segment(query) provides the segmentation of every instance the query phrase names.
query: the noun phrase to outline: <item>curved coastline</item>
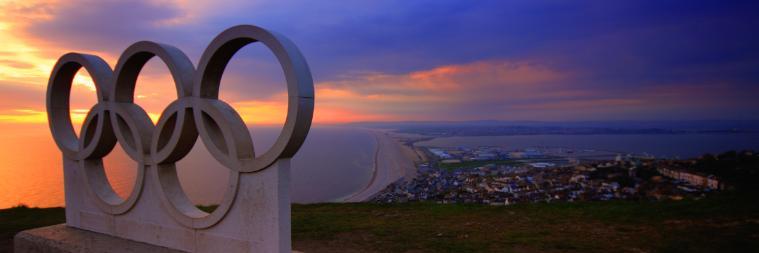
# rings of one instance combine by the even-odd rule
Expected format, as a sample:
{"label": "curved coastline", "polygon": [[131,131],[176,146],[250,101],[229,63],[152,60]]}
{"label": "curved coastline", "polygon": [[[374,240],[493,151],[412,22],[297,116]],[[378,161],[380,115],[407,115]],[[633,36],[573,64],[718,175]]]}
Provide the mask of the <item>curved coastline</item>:
{"label": "curved coastline", "polygon": [[365,187],[350,195],[341,199],[340,202],[362,202],[370,200],[372,197],[392,183],[408,178],[408,175],[413,175],[415,172],[415,166],[414,161],[404,154],[403,147],[397,141],[390,137],[383,131],[371,129],[366,129],[375,135],[376,147],[374,154],[374,163],[372,176],[368,183]]}

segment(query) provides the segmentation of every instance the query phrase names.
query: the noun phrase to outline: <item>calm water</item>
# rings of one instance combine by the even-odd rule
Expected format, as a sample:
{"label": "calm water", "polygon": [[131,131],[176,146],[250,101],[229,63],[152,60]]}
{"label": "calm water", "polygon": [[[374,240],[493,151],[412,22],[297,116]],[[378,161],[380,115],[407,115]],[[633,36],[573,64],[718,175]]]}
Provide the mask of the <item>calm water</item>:
{"label": "calm water", "polygon": [[[301,151],[292,159],[292,201],[301,203],[330,201],[352,193],[366,185],[370,179],[375,143],[373,135],[366,130],[341,127],[313,127]],[[21,203],[39,207],[60,206],[64,205],[61,161],[60,153],[51,138],[46,128],[32,128],[25,134],[4,137],[0,145],[0,179],[0,208],[6,208]],[[197,204],[212,204],[221,199],[229,171],[217,163],[199,140],[190,155],[178,163],[180,182],[190,198]],[[131,190],[134,178],[136,165],[118,146],[105,160],[106,170],[109,180],[119,195],[126,196]],[[256,146],[257,154],[261,154],[272,145],[280,129],[268,128],[256,128],[251,131]]]}
{"label": "calm water", "polygon": [[[362,129],[343,127],[314,127],[301,150],[292,160],[292,193],[293,201],[302,203],[331,201],[352,193],[366,185],[371,177],[372,157],[376,144],[372,134]],[[681,135],[540,135],[518,136],[448,137],[415,143],[420,146],[499,146],[509,149],[521,149],[533,147],[561,147],[602,150],[626,153],[646,153],[661,157],[693,157],[705,153],[716,153],[736,149],[759,149],[759,134],[685,134]],[[46,127],[33,127],[12,136],[3,136],[0,146],[0,208],[6,208],[20,203],[42,207],[64,205],[61,162],[60,153],[52,140]],[[178,163],[180,180],[188,195],[195,203],[202,204],[214,203],[221,199],[228,171],[214,160],[199,140],[189,156]],[[135,165],[118,146],[105,160],[109,180],[120,195],[125,196],[131,189],[135,173]],[[259,154],[270,146],[278,134],[278,129],[268,128],[257,128],[251,131]]]}
{"label": "calm water", "polygon": [[427,141],[415,143],[419,146],[448,147],[463,146],[461,147],[498,146],[510,150],[537,147],[564,147],[578,149],[589,149],[641,154],[646,153],[661,158],[686,158],[695,157],[705,153],[718,153],[731,150],[750,149],[759,150],[759,134],[679,134],[675,135],[535,135],[513,136],[478,136],[437,138]]}

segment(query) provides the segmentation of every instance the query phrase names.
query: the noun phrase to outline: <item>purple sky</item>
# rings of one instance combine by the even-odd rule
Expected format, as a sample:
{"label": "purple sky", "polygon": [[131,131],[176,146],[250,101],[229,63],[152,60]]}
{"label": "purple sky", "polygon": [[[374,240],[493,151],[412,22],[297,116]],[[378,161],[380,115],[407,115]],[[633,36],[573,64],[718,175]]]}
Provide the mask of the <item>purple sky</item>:
{"label": "purple sky", "polygon": [[[588,1],[579,2],[533,1],[153,1],[19,1],[1,5],[5,16],[0,23],[10,24],[3,32],[18,44],[31,48],[32,55],[17,53],[10,49],[0,51],[0,63],[7,70],[18,72],[29,69],[29,76],[14,77],[0,70],[0,89],[8,99],[0,104],[0,120],[45,110],[42,96],[47,78],[44,68],[68,51],[97,53],[113,65],[122,50],[138,40],[151,40],[176,45],[196,62],[208,42],[223,29],[238,24],[254,24],[285,34],[298,45],[309,62],[317,88],[317,122],[383,121],[388,120],[628,120],[759,119],[759,3],[748,1]],[[243,50],[231,63],[223,80],[223,95],[239,110],[268,117],[261,109],[280,113],[284,94],[281,73],[274,58],[260,46]],[[144,102],[159,110],[172,100],[163,97],[173,94],[170,78],[161,63],[155,60],[146,67],[144,81],[148,87],[143,90]]]}

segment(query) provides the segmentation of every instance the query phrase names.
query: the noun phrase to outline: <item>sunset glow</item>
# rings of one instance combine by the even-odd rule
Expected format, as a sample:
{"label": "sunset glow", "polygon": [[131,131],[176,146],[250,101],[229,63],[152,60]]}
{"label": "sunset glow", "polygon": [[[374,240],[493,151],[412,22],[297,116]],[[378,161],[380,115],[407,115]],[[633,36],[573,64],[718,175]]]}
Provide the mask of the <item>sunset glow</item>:
{"label": "sunset glow", "polygon": [[759,1],[723,1],[597,0],[575,1],[507,0],[0,0],[0,252],[54,251],[311,252],[750,252],[759,249],[759,64]]}
{"label": "sunset glow", "polygon": [[[465,58],[451,52],[435,50],[448,42],[401,43],[389,54],[372,54],[373,50],[384,51],[383,45],[322,43],[297,26],[291,26],[262,9],[292,8],[290,4],[222,2],[216,4],[182,1],[150,1],[127,3],[93,1],[85,4],[68,1],[4,1],[0,6],[0,41],[0,87],[3,91],[0,106],[0,124],[45,124],[44,93],[51,67],[59,56],[70,51],[93,53],[101,56],[113,66],[121,51],[133,42],[147,39],[179,45],[195,62],[206,42],[189,35],[218,33],[225,25],[207,25],[223,17],[234,23],[255,23],[286,31],[302,49],[313,69],[316,91],[315,125],[367,121],[461,120],[486,119],[515,120],[684,119],[755,119],[759,105],[750,95],[758,91],[756,80],[741,59],[720,61],[702,66],[681,66],[658,58],[675,57],[674,53],[650,54],[623,40],[636,40],[639,33],[662,37],[669,36],[651,26],[636,30],[609,30],[603,27],[585,28],[593,36],[567,35],[575,39],[563,41],[547,40],[553,35],[538,28],[534,36],[548,46],[512,45],[485,41],[456,43],[461,49],[470,52]],[[283,83],[273,82],[279,73],[247,73],[246,68],[255,69],[262,64],[276,64],[245,55],[240,57],[243,64],[229,74],[232,84],[222,91],[234,95],[228,102],[236,108],[248,124],[282,124],[286,110]],[[162,110],[176,97],[172,78],[160,61],[152,60],[139,78],[136,99],[156,122]],[[84,70],[73,79],[71,120],[80,124],[89,107],[95,103],[94,85]],[[331,19],[324,20],[323,26],[308,28],[328,32],[338,28],[345,29],[373,25],[362,21],[350,24],[337,11]],[[518,28],[505,27],[503,31],[480,30],[480,36],[491,36],[493,40],[516,42],[523,41]],[[716,47],[694,44],[685,55],[706,57],[719,51],[737,50],[741,45]],[[262,14],[252,20],[219,10],[233,5]],[[473,6],[467,11],[494,16],[492,2],[481,6]],[[368,17],[382,15],[382,8],[392,8],[389,4],[373,6],[378,10],[362,13]],[[408,41],[428,41],[436,36],[420,32]],[[356,53],[337,53],[334,48],[364,48]],[[676,27],[690,27],[689,23],[669,23]],[[301,15],[302,24],[316,17]],[[132,10],[128,16],[122,13],[121,8]],[[516,16],[512,18],[529,20],[534,17]],[[586,52],[583,57],[576,57],[575,52]],[[661,68],[675,70],[659,73]],[[569,22],[566,27],[571,30],[575,27]],[[641,52],[636,56],[624,52]],[[419,10],[409,10],[408,16]],[[697,37],[707,34],[690,34]]]}
{"label": "sunset glow", "polygon": [[[365,0],[359,1],[255,0],[0,0],[0,179],[0,224],[0,251],[37,249],[36,235],[82,228],[65,246],[78,247],[77,238],[96,251],[104,244],[91,244],[90,232],[141,243],[138,248],[161,246],[171,250],[210,252],[290,252],[289,243],[299,252],[369,252],[616,251],[749,252],[757,242],[755,204],[759,158],[759,1],[671,1]],[[51,230],[16,231],[62,221]],[[321,229],[337,236],[314,236]],[[337,212],[350,214],[347,224]]]}

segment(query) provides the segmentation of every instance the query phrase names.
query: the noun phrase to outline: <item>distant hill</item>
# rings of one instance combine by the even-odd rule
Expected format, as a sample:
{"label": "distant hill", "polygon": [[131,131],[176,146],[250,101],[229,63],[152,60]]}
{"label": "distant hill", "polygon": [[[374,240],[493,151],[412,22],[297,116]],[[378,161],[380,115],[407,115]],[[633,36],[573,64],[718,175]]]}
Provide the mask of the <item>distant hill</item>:
{"label": "distant hill", "polygon": [[676,134],[699,133],[759,133],[759,120],[754,121],[748,120],[710,120],[688,121],[569,121],[565,122],[535,121],[507,121],[486,120],[482,121],[434,121],[426,122],[422,121],[416,122],[369,122],[353,123],[348,125],[376,128],[393,129],[399,132],[414,133],[436,136],[484,136],[509,135],[558,134]]}

